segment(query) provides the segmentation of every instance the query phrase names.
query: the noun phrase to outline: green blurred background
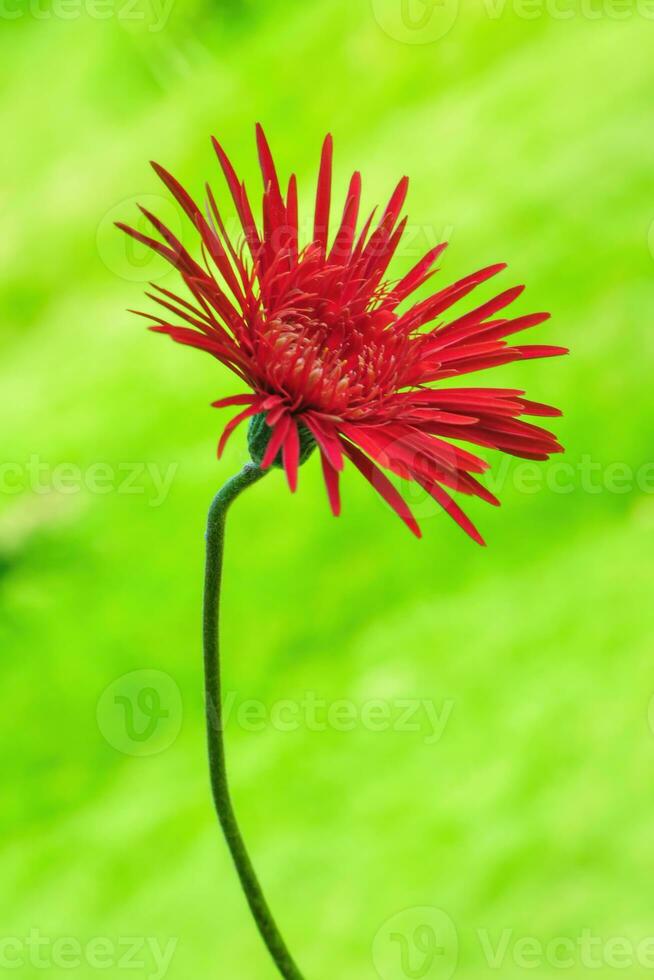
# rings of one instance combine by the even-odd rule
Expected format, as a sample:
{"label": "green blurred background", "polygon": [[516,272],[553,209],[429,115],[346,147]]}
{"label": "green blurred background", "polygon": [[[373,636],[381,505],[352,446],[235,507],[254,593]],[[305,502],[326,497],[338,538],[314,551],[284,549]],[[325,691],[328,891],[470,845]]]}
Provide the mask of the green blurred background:
{"label": "green blurred background", "polygon": [[[214,450],[222,419],[208,404],[239,387],[213,360],[149,334],[125,308],[142,306],[147,278],[172,287],[175,275],[112,230],[114,219],[133,220],[140,199],[193,239],[146,163],[155,157],[199,195],[206,176],[226,201],[208,135],[217,133],[250,183],[257,179],[252,124],[263,121],[284,175],[296,168],[308,209],[321,139],[335,133],[337,201],[353,168],[363,169],[366,203],[375,204],[407,172],[412,239],[394,265],[398,275],[435,242],[449,237],[440,281],[502,259],[510,263],[500,286],[528,282],[521,310],[550,309],[555,317],[534,339],[571,346],[570,358],[513,365],[485,377],[564,407],[556,427],[568,454],[540,468],[495,459],[492,480],[504,507],[469,506],[490,547],[481,550],[428,502],[409,493],[426,535],[418,543],[355,472],[344,475],[342,519],[330,517],[315,458],[303,470],[295,499],[277,471],[235,506],[228,535],[223,631],[230,716],[227,735],[237,808],[272,905],[308,980],[517,977],[648,976],[654,966],[652,729],[654,521],[651,391],[654,222],[653,9],[644,1],[447,0],[427,7],[419,0],[338,0],[153,4],[59,0],[57,6],[4,3],[0,28],[2,94],[2,457],[0,505],[0,708],[3,718],[0,860],[0,972],[15,976],[270,979],[276,976],[252,925],[212,814],[205,767],[199,634],[204,520],[212,494],[245,457],[243,430],[219,465]],[[306,696],[331,711],[329,724],[314,721]],[[154,948],[172,951],[172,961],[158,967]]]}

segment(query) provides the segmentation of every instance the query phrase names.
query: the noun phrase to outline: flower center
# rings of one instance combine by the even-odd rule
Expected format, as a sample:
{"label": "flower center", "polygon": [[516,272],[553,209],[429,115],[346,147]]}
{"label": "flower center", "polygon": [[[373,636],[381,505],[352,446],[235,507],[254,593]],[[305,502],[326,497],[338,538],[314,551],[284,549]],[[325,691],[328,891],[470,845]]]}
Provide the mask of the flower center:
{"label": "flower center", "polygon": [[266,347],[260,360],[270,384],[274,390],[283,390],[302,408],[313,408],[333,414],[356,416],[371,410],[378,400],[401,384],[400,374],[403,367],[400,338],[385,318],[379,322],[378,313],[365,311],[355,318],[346,310],[341,310],[339,316],[330,321],[325,317],[318,318],[299,311],[287,311],[270,322],[260,338]]}

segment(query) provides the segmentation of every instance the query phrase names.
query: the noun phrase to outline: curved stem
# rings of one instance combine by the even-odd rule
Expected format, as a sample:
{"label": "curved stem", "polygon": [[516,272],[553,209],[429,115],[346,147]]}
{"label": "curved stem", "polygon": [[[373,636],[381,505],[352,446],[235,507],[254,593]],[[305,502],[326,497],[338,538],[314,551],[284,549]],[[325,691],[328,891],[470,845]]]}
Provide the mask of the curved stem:
{"label": "curved stem", "polygon": [[219,644],[219,611],[226,512],[232,502],[245,488],[259,480],[265,473],[254,464],[248,464],[218,492],[211,506],[208,519],[204,606],[204,650],[206,713],[211,782],[216,810],[250,908],[265,943],[282,976],[288,980],[304,980],[290,954],[272,916],[248,854],[236,820],[228,785],[223,734],[223,720]]}

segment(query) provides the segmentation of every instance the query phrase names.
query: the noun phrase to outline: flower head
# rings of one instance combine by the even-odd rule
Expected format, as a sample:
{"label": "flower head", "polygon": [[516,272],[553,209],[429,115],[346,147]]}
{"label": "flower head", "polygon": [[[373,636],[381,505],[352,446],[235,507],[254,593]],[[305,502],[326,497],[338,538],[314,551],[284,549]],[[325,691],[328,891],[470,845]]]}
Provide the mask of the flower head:
{"label": "flower head", "polygon": [[244,232],[238,242],[232,242],[208,184],[205,213],[171,175],[156,164],[152,165],[199,232],[203,263],[195,260],[170,230],[145,208],[140,209],[158,234],[158,240],[122,224],[120,228],[164,257],[178,270],[189,292],[187,299],[157,285],[150,295],[166,312],[150,316],[153,330],[210,353],[239,377],[249,391],[214,402],[216,408],[239,407],[219,441],[219,456],[233,430],[247,418],[251,420],[250,445],[260,466],[283,465],[291,490],[296,490],[299,464],[317,446],[333,513],[340,512],[339,474],[349,459],[418,537],[421,533],[410,509],[384,471],[418,483],[477,541],[484,542],[448,490],[476,496],[496,505],[499,501],[476,479],[489,464],[457,443],[464,442],[536,461],[562,450],[552,433],[521,416],[558,416],[559,410],[525,399],[523,390],[452,386],[449,379],[513,361],[567,353],[563,347],[512,344],[506,339],[549,318],[546,312],[507,318],[505,311],[524,289],[519,285],[452,319],[445,314],[479,285],[505,269],[504,263],[486,267],[411,305],[410,297],[431,278],[446,243],[431,249],[401,280],[385,278],[407,223],[400,219],[408,188],[407,177],[401,180],[380,217],[371,214],[358,232],[362,176],[356,172],[350,182],[340,220],[330,236],[333,143],[328,135],[322,150],[311,242],[300,244],[297,183],[292,175],[284,194],[263,129],[257,126],[257,142],[264,186],[262,226],[257,225],[246,189],[217,140],[213,143]]}

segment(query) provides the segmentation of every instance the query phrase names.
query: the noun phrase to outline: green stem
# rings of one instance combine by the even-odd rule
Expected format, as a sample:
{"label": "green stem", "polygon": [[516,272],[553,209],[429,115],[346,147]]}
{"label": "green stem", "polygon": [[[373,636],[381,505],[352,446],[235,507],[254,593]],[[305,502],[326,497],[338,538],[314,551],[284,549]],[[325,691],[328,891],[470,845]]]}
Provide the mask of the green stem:
{"label": "green stem", "polygon": [[243,470],[226,483],[216,496],[211,506],[208,517],[204,609],[204,650],[206,713],[211,782],[216,810],[250,908],[262,937],[281,975],[288,980],[303,980],[302,975],[292,959],[269,908],[248,854],[235,816],[228,785],[223,734],[223,719],[219,643],[219,612],[226,513],[233,500],[246,488],[264,476],[264,471],[252,464],[247,464]]}

